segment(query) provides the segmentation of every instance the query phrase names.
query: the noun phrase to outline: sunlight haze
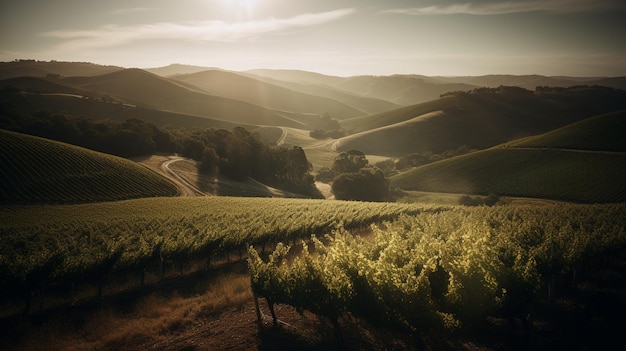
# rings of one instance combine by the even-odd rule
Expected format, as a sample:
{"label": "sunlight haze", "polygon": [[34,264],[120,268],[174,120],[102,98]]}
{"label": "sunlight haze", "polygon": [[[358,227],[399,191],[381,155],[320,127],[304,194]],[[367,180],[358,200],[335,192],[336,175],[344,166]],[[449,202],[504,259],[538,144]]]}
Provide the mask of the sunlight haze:
{"label": "sunlight haze", "polygon": [[524,74],[585,76],[626,76],[626,44],[621,36],[626,30],[626,4],[617,0],[562,0],[528,1],[456,0],[391,1],[357,0],[340,1],[234,0],[132,1],[80,1],[76,0],[42,1],[5,1],[0,4],[0,61],[28,59],[90,62],[127,67],[151,68],[177,63],[236,70],[261,68],[305,70],[340,76],[406,74],[443,75]]}

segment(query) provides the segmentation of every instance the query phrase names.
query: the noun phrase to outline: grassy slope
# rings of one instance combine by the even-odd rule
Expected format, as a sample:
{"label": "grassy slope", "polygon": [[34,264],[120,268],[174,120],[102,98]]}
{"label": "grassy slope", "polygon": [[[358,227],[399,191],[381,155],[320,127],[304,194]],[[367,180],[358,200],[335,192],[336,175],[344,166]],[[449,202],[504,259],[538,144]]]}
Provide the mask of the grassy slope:
{"label": "grassy slope", "polygon": [[275,85],[256,79],[244,76],[236,73],[217,70],[208,70],[201,72],[173,77],[172,80],[191,84],[211,94],[215,95],[249,102],[257,105],[279,110],[304,113],[312,113],[320,115],[327,113],[336,118],[343,119],[366,114],[366,113],[342,103],[328,98],[306,94]]}
{"label": "grassy slope", "polygon": [[342,127],[351,133],[356,133],[374,129],[409,120],[420,115],[434,111],[452,108],[456,106],[456,100],[452,97],[445,97],[424,103],[395,109],[367,116],[364,116],[348,119],[341,122]]}
{"label": "grassy slope", "polygon": [[258,125],[276,125],[296,127],[307,127],[301,120],[306,120],[310,116],[272,110],[242,101],[215,96],[192,90],[182,85],[139,69],[129,69],[101,76],[85,78],[69,78],[64,81],[83,89],[98,91],[127,99],[131,103],[140,104],[162,110],[219,119],[235,123]]}
{"label": "grassy slope", "polygon": [[365,97],[336,88],[327,85],[302,82],[296,82],[279,80],[264,76],[249,74],[248,75],[260,80],[295,91],[311,95],[329,98],[338,101],[362,111],[372,114],[393,110],[401,106],[385,100],[380,99]]}
{"label": "grassy slope", "polygon": [[41,138],[0,130],[0,193],[2,203],[74,203],[107,201],[158,196],[175,196],[178,192],[177,188],[168,180],[129,160]]}
{"label": "grassy slope", "polygon": [[470,90],[476,86],[460,83],[433,83],[424,78],[417,76],[395,75],[393,76],[358,76],[348,78],[333,86],[338,88],[364,96],[386,100],[404,106],[417,104],[436,99],[443,93],[455,91],[463,91]]}
{"label": "grassy slope", "polygon": [[605,114],[590,118],[552,131],[539,136],[530,137],[507,144],[511,147],[552,148],[575,149],[606,151],[626,151],[626,140],[624,133],[626,130],[626,110],[617,112]]}
{"label": "grassy slope", "polygon": [[[363,132],[342,138],[337,145],[337,151],[357,149],[367,153],[395,156],[409,153],[428,151],[439,152],[464,146],[482,149],[512,140],[549,131],[596,115],[626,108],[626,92],[608,89],[590,88],[549,94],[525,92],[479,93],[450,96],[426,103],[403,108],[381,114],[346,120],[342,124],[346,130],[354,132]],[[438,110],[444,111],[440,115],[423,123],[405,123],[422,114]]]}
{"label": "grassy slope", "polygon": [[625,134],[624,111],[595,117],[548,133],[506,144],[509,147],[498,147],[426,165],[398,175],[391,178],[393,185],[406,189],[441,192],[486,194],[491,193],[514,196],[546,198],[589,203],[620,202],[626,201],[626,153],[598,151],[593,150],[623,150],[624,141],[619,136]]}
{"label": "grassy slope", "polygon": [[77,116],[83,116],[95,119],[103,119],[123,121],[134,118],[140,119],[161,126],[167,125],[177,128],[218,128],[231,129],[238,125],[249,128],[255,127],[244,123],[234,123],[227,121],[205,117],[140,107],[133,107],[117,103],[111,103],[89,98],[78,98],[74,96],[55,94],[28,94],[17,92],[0,92],[0,102],[12,106],[18,111],[29,114],[43,110]]}

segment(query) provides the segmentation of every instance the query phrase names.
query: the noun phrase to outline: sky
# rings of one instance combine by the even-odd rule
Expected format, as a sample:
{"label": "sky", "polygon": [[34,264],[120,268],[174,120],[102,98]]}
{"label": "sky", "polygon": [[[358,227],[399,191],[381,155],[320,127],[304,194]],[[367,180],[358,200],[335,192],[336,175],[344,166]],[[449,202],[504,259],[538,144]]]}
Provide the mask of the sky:
{"label": "sky", "polygon": [[126,67],[151,68],[177,63],[240,71],[257,68],[304,70],[339,76],[365,75],[415,74],[447,76],[499,74],[537,74],[553,76],[626,76],[626,0],[364,0],[113,0],[0,0],[0,62],[27,59],[87,62]]}

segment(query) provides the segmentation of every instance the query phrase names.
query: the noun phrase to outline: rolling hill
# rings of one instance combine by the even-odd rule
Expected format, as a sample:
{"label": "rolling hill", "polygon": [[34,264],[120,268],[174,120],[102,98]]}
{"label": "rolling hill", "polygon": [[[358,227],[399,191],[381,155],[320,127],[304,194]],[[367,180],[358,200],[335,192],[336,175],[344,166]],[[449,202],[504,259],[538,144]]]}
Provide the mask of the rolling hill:
{"label": "rolling hill", "polygon": [[174,196],[178,194],[178,188],[167,179],[129,160],[50,140],[7,131],[0,129],[0,202],[6,204],[67,203],[80,203],[110,201],[147,197]]}
{"label": "rolling hill", "polygon": [[128,103],[152,109],[211,118],[238,124],[291,126],[291,127],[308,128],[307,123],[313,116],[273,110],[242,101],[220,97],[193,90],[188,87],[139,69],[127,69],[113,73],[92,77],[72,77],[61,80],[63,83],[80,89],[109,95]]}
{"label": "rolling hill", "polygon": [[265,76],[255,75],[248,73],[244,73],[250,76],[263,81],[295,91],[303,93],[332,99],[353,107],[368,114],[373,114],[392,110],[401,107],[400,105],[384,100],[374,98],[364,97],[357,94],[350,93],[343,90],[326,85],[318,84],[284,81],[271,78]]}
{"label": "rolling hill", "polygon": [[4,79],[27,76],[34,77],[43,77],[50,74],[67,77],[74,76],[91,76],[100,75],[117,71],[125,68],[114,66],[106,66],[83,62],[40,61],[30,60],[19,60],[10,62],[0,62],[0,79]]}
{"label": "rolling hill", "polygon": [[299,70],[273,69],[254,69],[243,72],[246,73],[258,76],[270,78],[277,80],[290,82],[311,84],[318,85],[334,85],[344,80],[344,77],[331,76],[318,73]]}
{"label": "rolling hill", "polygon": [[506,146],[520,148],[553,148],[598,151],[609,151],[626,152],[626,140],[625,136],[626,128],[626,111],[619,111],[593,117],[546,133],[539,136],[534,136],[508,143]]}
{"label": "rolling hill", "polygon": [[[82,95],[85,91],[62,86],[58,89],[52,90],[44,90],[39,93],[30,93],[31,88],[24,88],[25,91],[0,91],[0,113],[5,113],[9,117],[15,117],[10,115],[15,113],[26,115],[38,112],[43,110],[76,116],[83,116],[95,119],[101,119],[123,121],[135,118],[150,122],[160,127],[167,125],[177,128],[221,128],[230,130],[238,125],[247,128],[256,128],[256,126],[243,123],[232,123],[227,121],[200,116],[157,110],[125,104],[120,102],[108,101],[86,95]],[[4,87],[4,83],[10,80],[0,81],[0,87]],[[29,80],[37,80],[40,78],[25,78]],[[93,95],[93,91],[87,93]]]}
{"label": "rolling hill", "polygon": [[623,138],[600,138],[598,134],[615,135],[624,135],[626,131],[626,112],[622,111],[592,118],[540,135],[481,151],[425,165],[392,177],[391,181],[394,186],[409,190],[477,194],[493,194],[513,196],[543,198],[588,203],[626,202],[626,153],[622,151],[618,152],[596,150],[623,150]]}
{"label": "rolling hill", "polygon": [[440,95],[449,92],[470,90],[478,86],[461,83],[434,83],[419,76],[395,75],[393,76],[358,76],[348,78],[339,83],[334,85],[334,87],[364,96],[386,100],[404,106],[417,104],[439,98]]}
{"label": "rolling hill", "polygon": [[597,87],[560,88],[555,91],[539,91],[533,92],[519,88],[502,87],[493,89],[479,89],[470,93],[459,93],[449,94],[440,99],[379,114],[351,119],[341,122],[345,130],[357,133],[339,139],[334,145],[338,151],[356,149],[368,154],[395,156],[411,153],[428,151],[439,152],[457,148],[464,145],[470,148],[482,149],[523,137],[546,132],[592,116],[617,110],[626,109],[626,91]]}
{"label": "rolling hill", "polygon": [[217,70],[209,70],[201,72],[176,76],[171,78],[178,82],[188,83],[201,89],[209,94],[249,102],[253,104],[274,109],[302,113],[311,113],[321,115],[327,113],[338,119],[343,119],[367,114],[367,113],[330,98],[306,94],[232,72]]}
{"label": "rolling hill", "polygon": [[532,90],[539,86],[562,87],[570,87],[582,85],[587,85],[591,86],[595,85],[609,87],[619,89],[626,89],[626,77],[566,77],[555,77],[539,75],[486,75],[482,76],[441,77],[432,77],[443,83],[461,83],[484,87],[516,86]]}

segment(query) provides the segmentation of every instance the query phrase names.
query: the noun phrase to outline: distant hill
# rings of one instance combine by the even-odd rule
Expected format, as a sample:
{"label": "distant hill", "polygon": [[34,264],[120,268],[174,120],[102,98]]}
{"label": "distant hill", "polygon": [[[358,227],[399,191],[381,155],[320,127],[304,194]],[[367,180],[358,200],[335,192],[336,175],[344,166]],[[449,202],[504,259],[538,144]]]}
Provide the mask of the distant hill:
{"label": "distant hill", "polygon": [[308,128],[307,122],[312,119],[309,115],[273,110],[243,101],[211,95],[200,91],[196,91],[175,82],[139,69],[129,69],[95,77],[76,77],[64,79],[69,84],[82,89],[101,92],[125,99],[127,102],[148,108],[198,116],[202,116],[234,123],[256,125],[288,126],[299,128]]}
{"label": "distant hill", "polygon": [[50,140],[7,131],[0,129],[0,202],[29,204],[44,203],[80,203],[110,201],[135,198],[163,196],[174,196],[178,194],[178,188],[167,179],[129,160]]}
{"label": "distant hill", "polygon": [[345,91],[328,85],[303,82],[298,82],[284,81],[248,73],[242,73],[257,79],[262,80],[271,84],[283,87],[295,91],[311,95],[329,98],[343,103],[347,105],[369,114],[378,113],[391,110],[401,106],[385,100],[367,97]]}
{"label": "distant hill", "polygon": [[364,96],[374,98],[386,100],[403,106],[416,104],[436,99],[442,94],[454,91],[463,91],[470,90],[478,86],[462,83],[434,83],[418,76],[395,75],[393,76],[359,76],[347,78],[339,83],[333,85],[334,87]]}
{"label": "distant hill", "polygon": [[22,91],[32,93],[55,94],[69,94],[81,96],[94,96],[99,95],[88,91],[64,84],[62,80],[56,79],[51,79],[40,77],[22,76],[24,77],[16,77],[0,80],[0,89],[4,91]]}
{"label": "distant hill", "polygon": [[597,136],[601,134],[612,135],[624,135],[626,131],[626,112],[622,111],[592,118],[543,134],[489,149],[425,165],[392,177],[391,181],[394,186],[409,190],[477,194],[486,195],[492,193],[500,195],[543,198],[589,203],[626,202],[626,152],[609,152],[596,150],[618,150],[624,147],[623,139],[611,137],[604,139]]}
{"label": "distant hill", "polygon": [[332,76],[318,73],[299,70],[288,70],[258,69],[243,71],[247,73],[283,81],[299,83],[303,83],[319,85],[327,85],[331,86],[341,82],[346,78],[342,77]]}
{"label": "distant hill", "polygon": [[121,67],[97,65],[92,63],[74,62],[44,61],[22,60],[9,62],[0,62],[0,79],[4,79],[27,76],[34,77],[43,77],[47,75],[55,75],[67,77],[74,76],[91,76],[100,75],[125,69]]}
{"label": "distant hill", "polygon": [[539,86],[560,87],[571,87],[581,85],[595,85],[621,89],[626,89],[626,77],[570,77],[564,76],[560,77],[556,77],[537,75],[485,75],[483,76],[438,77],[432,77],[443,83],[463,83],[483,87],[516,86],[532,90]]}
{"label": "distant hill", "polygon": [[200,72],[172,77],[175,81],[190,84],[201,89],[210,94],[239,100],[274,109],[302,113],[312,113],[320,115],[327,113],[338,120],[367,114],[366,110],[362,111],[330,98],[307,94],[303,93],[232,72],[217,70],[208,70]]}
{"label": "distant hill", "polygon": [[171,77],[179,75],[191,74],[207,70],[216,70],[219,68],[211,67],[207,67],[191,65],[177,64],[172,64],[163,67],[149,68],[144,69],[145,71],[164,77]]}
{"label": "distant hill", "polygon": [[340,139],[335,144],[337,151],[356,149],[368,154],[395,156],[411,153],[431,151],[436,153],[457,148],[464,145],[470,148],[482,149],[519,138],[546,132],[592,116],[617,110],[626,109],[626,91],[598,87],[564,88],[549,91],[533,92],[519,88],[480,89],[471,93],[456,93],[428,103],[403,108],[380,114],[342,121],[342,126],[349,131],[358,132]]}
{"label": "distant hill", "polygon": [[[134,106],[117,102],[107,101],[87,96],[79,95],[83,91],[74,91],[74,93],[31,93],[19,91],[0,91],[0,114],[16,114],[27,115],[41,111],[48,111],[57,113],[88,117],[94,119],[124,121],[135,118],[150,122],[159,127],[166,126],[191,129],[198,128],[219,128],[231,130],[236,126],[240,126],[249,129],[257,126],[244,123],[234,123],[222,120],[205,117]],[[5,81],[0,81],[1,88]]]}

